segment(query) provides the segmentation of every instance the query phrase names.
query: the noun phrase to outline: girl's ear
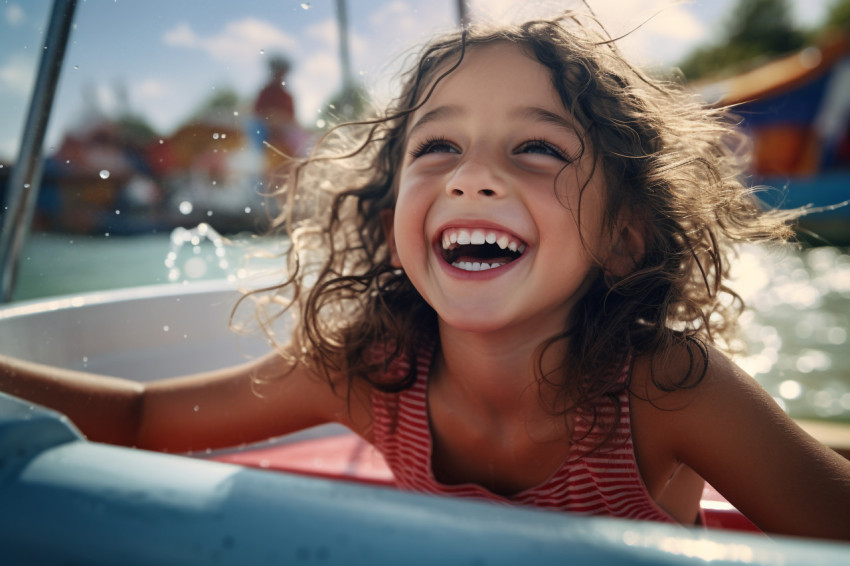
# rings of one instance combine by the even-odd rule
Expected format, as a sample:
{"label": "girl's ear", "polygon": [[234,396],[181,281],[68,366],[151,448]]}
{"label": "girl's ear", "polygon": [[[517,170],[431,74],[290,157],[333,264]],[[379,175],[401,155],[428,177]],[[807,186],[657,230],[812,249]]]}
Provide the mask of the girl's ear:
{"label": "girl's ear", "polygon": [[394,237],[394,209],[385,209],[380,211],[380,217],[390,256],[390,264],[396,268],[402,268]]}
{"label": "girl's ear", "polygon": [[624,277],[631,273],[643,258],[645,251],[645,237],[641,225],[633,218],[626,221],[621,222],[617,230],[613,235],[611,252],[607,261],[606,270],[618,278]]}

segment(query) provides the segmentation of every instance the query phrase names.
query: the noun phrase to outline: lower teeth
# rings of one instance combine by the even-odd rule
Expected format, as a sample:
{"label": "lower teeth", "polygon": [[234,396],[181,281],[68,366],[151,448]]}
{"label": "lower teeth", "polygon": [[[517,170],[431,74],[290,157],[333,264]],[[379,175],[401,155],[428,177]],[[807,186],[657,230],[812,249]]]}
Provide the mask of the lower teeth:
{"label": "lower teeth", "polygon": [[480,262],[456,262],[451,265],[457,268],[462,270],[469,271],[482,271],[491,269],[500,266],[496,264],[491,265],[491,264]]}

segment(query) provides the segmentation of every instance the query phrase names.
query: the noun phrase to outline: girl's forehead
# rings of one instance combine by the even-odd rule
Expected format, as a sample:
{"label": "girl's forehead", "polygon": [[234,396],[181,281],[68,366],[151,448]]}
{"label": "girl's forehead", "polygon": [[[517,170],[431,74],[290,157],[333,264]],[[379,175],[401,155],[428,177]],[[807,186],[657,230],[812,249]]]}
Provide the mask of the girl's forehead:
{"label": "girl's forehead", "polygon": [[457,64],[458,60],[462,54],[463,59],[460,63],[446,78],[443,83],[454,77],[471,75],[496,77],[507,80],[513,77],[519,79],[530,74],[542,74],[548,76],[549,70],[541,63],[523,45],[502,41],[492,43],[468,45],[463,53],[459,52],[446,58],[431,74],[428,81],[429,85],[437,78]]}
{"label": "girl's forehead", "polygon": [[[561,99],[553,85],[551,71],[526,50],[523,46],[506,42],[498,42],[490,44],[469,46],[463,56],[463,60],[458,64],[459,53],[454,57],[449,57],[434,69],[430,78],[421,90],[418,102],[430,92],[430,97],[414,115],[414,122],[416,116],[427,112],[429,108],[447,103],[486,104],[496,99],[519,105],[542,106],[559,113],[565,112]],[[433,85],[438,79],[440,84]],[[447,76],[445,71],[451,71]]]}

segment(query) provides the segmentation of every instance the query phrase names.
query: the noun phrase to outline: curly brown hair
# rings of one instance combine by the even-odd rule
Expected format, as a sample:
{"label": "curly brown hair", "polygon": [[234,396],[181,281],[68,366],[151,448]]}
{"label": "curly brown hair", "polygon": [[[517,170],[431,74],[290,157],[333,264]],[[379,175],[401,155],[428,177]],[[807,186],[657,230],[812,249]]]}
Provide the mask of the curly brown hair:
{"label": "curly brown hair", "polygon": [[[335,127],[323,138],[309,157],[292,163],[279,190],[286,203],[277,224],[287,232],[291,243],[286,253],[288,277],[276,290],[276,299],[295,316],[292,353],[320,375],[366,381],[384,391],[398,391],[413,384],[416,354],[423,343],[438,341],[437,316],[401,271],[393,268],[381,220],[382,213],[394,209],[396,168],[402,161],[409,116],[428,99],[437,84],[457,68],[467,51],[500,42],[515,45],[546,67],[566,111],[582,129],[582,145],[607,185],[605,227],[610,231],[624,214],[635,220],[645,244],[630,273],[617,278],[600,264],[590,288],[564,323],[563,332],[539,346],[538,378],[564,392],[567,409],[591,410],[626,386],[616,378],[629,356],[651,354],[655,360],[676,343],[688,344],[688,352],[701,352],[703,364],[694,356],[691,371],[677,382],[656,384],[668,388],[690,387],[701,379],[708,356],[702,344],[731,336],[742,301],[726,284],[731,241],[785,240],[791,236],[790,213],[764,210],[750,190],[742,184],[744,140],[725,110],[708,108],[678,83],[653,77],[627,62],[612,39],[591,18],[570,12],[556,19],[494,29],[472,27],[436,38],[422,49],[415,65],[405,74],[401,94],[378,118]],[[546,349],[564,339],[569,346],[559,369],[544,374],[540,361]],[[412,359],[408,376],[388,376],[387,367],[400,356]]]}

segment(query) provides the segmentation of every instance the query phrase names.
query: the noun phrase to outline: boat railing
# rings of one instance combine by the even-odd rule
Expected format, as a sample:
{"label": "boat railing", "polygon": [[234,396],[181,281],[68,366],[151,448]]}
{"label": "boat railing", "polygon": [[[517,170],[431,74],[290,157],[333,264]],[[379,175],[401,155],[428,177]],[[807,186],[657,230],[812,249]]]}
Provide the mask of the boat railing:
{"label": "boat railing", "polygon": [[25,123],[18,155],[8,180],[5,212],[0,239],[0,303],[9,301],[14,289],[22,248],[31,223],[40,185],[43,159],[42,152],[47,127],[70,33],[77,0],[54,0],[32,95]]}

